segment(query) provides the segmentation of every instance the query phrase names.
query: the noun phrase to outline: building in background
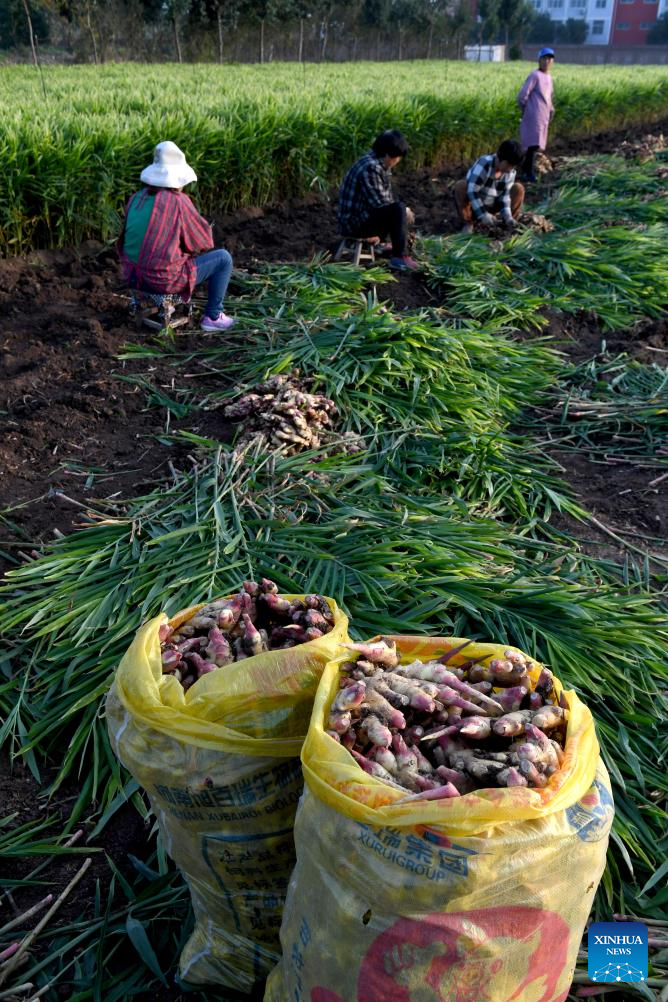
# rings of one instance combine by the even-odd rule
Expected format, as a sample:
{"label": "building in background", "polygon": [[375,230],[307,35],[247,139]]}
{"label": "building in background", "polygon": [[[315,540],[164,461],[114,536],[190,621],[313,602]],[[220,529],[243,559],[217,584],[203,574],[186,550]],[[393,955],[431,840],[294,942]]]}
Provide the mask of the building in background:
{"label": "building in background", "polygon": [[646,43],[649,30],[664,13],[668,12],[668,0],[532,0],[534,7],[539,13],[548,14],[553,21],[563,23],[572,18],[587,21],[587,44],[614,45],[636,45]]}
{"label": "building in background", "polygon": [[506,60],[506,46],[502,44],[498,45],[469,45],[464,47],[464,58],[468,61],[485,62],[489,61],[494,62],[502,62]]}
{"label": "building in background", "polygon": [[586,43],[591,44],[609,44],[612,32],[614,9],[619,0],[533,0],[533,5],[539,13],[548,14],[553,21],[563,23],[569,19],[586,20],[588,29]]}
{"label": "building in background", "polygon": [[610,43],[622,45],[644,44],[647,40],[647,34],[657,20],[668,8],[668,0],[615,0],[615,8]]}

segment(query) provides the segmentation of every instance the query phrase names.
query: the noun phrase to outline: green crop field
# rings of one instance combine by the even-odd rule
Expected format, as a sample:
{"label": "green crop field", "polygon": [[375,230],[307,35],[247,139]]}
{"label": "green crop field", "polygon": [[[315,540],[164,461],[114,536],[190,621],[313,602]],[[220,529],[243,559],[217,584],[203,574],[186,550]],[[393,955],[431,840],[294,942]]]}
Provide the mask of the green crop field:
{"label": "green crop field", "polygon": [[[79,528],[41,543],[23,533],[19,508],[50,503],[51,493],[0,511],[0,555],[11,569],[0,584],[0,747],[22,797],[0,809],[0,999],[88,1002],[182,999],[174,980],[178,958],[194,926],[189,888],[171,859],[139,784],[116,758],[108,736],[103,702],[120,659],[140,622],[235,589],[243,578],[270,575],[284,593],[316,591],[334,597],[350,617],[355,640],[383,633],[459,636],[514,644],[543,661],[592,708],[617,807],[606,867],[591,915],[599,921],[627,912],[649,923],[654,938],[647,982],[625,985],[626,999],[668,1000],[668,931],[666,907],[668,557],[662,527],[600,522],[567,474],[570,461],[632,470],[648,499],[668,475],[668,384],[666,347],[648,345],[649,361],[633,357],[631,334],[644,323],[664,323],[668,296],[667,150],[646,158],[570,157],[543,187],[537,209],[555,224],[552,232],[521,231],[505,240],[454,233],[417,239],[424,306],[407,310],[389,300],[387,270],[314,260],[237,272],[226,304],[237,327],[219,336],[132,333],[110,364],[155,418],[136,448],[173,447],[169,481],[131,468],[122,492],[105,487],[107,472],[82,451],[74,463],[62,456],[56,423],[43,464],[57,483],[60,460],[94,492],[75,505]],[[202,179],[193,192],[207,214],[329,186],[380,129],[396,125],[410,137],[412,165],[465,161],[518,129],[515,94],[530,64],[478,65],[437,61],[395,65],[113,66],[44,69],[44,87],[33,67],[7,67],[0,78],[0,254],[114,236],[122,206],[159,139],[178,141]],[[264,442],[221,441],[206,419],[268,376],[293,372],[337,405],[336,435],[328,445],[289,456]],[[555,67],[555,138],[659,121],[668,115],[668,68]],[[2,334],[10,365],[39,357],[41,331],[65,370],[83,337],[75,302],[67,300],[64,329],[32,313]],[[15,915],[72,878],[88,872],[68,906],[24,945],[24,924]],[[602,336],[589,356],[571,364],[546,332],[553,317],[571,322],[575,341],[584,347],[586,321]],[[568,1002],[591,995],[586,953],[580,953]],[[193,1002],[242,1002],[225,987],[192,993]],[[6,390],[9,437],[30,422]],[[3,305],[21,293],[14,278],[1,291]],[[606,352],[603,337],[614,337],[629,353]],[[124,419],[105,397],[110,429]],[[83,396],[95,386],[74,369]],[[608,549],[589,539],[593,526],[601,532]],[[39,391],[27,382],[21,407]],[[10,277],[20,261],[1,262]]]}
{"label": "green crop field", "polygon": [[[282,198],[336,181],[347,164],[384,128],[397,127],[406,132],[412,147],[411,165],[467,160],[494,141],[517,134],[519,114],[514,97],[531,65],[526,63],[486,64],[440,61],[393,64],[363,63],[331,65],[275,64],[264,66],[158,66],[127,65],[44,69],[45,99],[38,73],[31,67],[5,67],[0,81],[0,254],[20,253],[34,246],[64,246],[91,236],[111,237],[117,228],[119,211],[158,141],[169,138],[181,145],[201,179],[195,192],[205,213]],[[557,66],[555,70],[556,115],[551,136],[575,136],[640,122],[645,124],[668,114],[668,67]]]}

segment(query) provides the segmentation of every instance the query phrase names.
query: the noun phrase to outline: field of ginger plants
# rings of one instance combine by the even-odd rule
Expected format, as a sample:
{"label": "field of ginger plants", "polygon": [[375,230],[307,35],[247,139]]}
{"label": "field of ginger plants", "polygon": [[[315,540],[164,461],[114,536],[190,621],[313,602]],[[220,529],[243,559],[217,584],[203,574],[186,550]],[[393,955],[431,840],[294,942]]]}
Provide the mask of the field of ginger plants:
{"label": "field of ginger plants", "polygon": [[[469,160],[481,147],[517,133],[519,114],[514,97],[530,67],[527,63],[484,65],[440,60],[385,64],[226,66],[134,66],[127,64],[92,67],[45,68],[41,77],[26,67],[4,67],[0,83],[0,153],[5,169],[0,180],[0,254],[18,254],[37,246],[63,247],[91,238],[106,239],[118,230],[118,214],[134,187],[139,172],[151,160],[153,147],[167,134],[185,150],[200,179],[195,190],[202,211],[209,214],[321,190],[336,181],[366,143],[390,123],[410,136],[412,166]],[[585,137],[601,130],[648,124],[665,116],[668,103],[668,69],[661,67],[570,66],[557,68],[557,109],[551,137]]]}
{"label": "field of ginger plants", "polygon": [[[517,127],[511,96],[527,66],[475,67],[440,63],[400,66],[393,103],[381,101],[367,65],[361,90],[342,102],[339,68],[240,68],[232,109],[204,114],[215,95],[210,73],[188,67],[170,117],[160,105],[162,67],[145,71],[139,98],[128,67],[46,73],[48,130],[18,111],[40,97],[30,71],[12,69],[15,115],[2,125],[2,141],[15,155],[0,184],[6,259],[0,262],[4,380],[1,404],[0,553],[7,573],[0,587],[0,735],[4,758],[0,828],[0,954],[24,937],[48,908],[19,924],[15,915],[79,882],[11,969],[0,963],[0,996],[54,1000],[180,999],[173,973],[192,922],[187,889],[159,843],[142,793],[111,753],[102,708],[114,668],[139,624],[162,608],[169,612],[233,589],[243,577],[267,575],[286,592],[317,591],[337,599],[359,639],[380,632],[448,634],[513,643],[544,661],[592,707],[617,809],[608,865],[593,911],[598,920],[625,912],[654,921],[658,944],[665,935],[666,705],[666,610],[668,442],[668,294],[667,157],[660,141],[628,149],[668,113],[664,70],[605,70],[584,88],[581,69],[558,67],[554,167],[529,194],[529,208],[554,222],[552,233],[523,232],[504,242],[456,234],[450,189],[465,159]],[[238,326],[225,336],[137,334],[131,324],[110,241],[124,197],[168,124],[204,180],[197,193],[237,263],[229,304]],[[417,212],[419,274],[394,279],[382,264],[365,270],[329,263],[325,252],[336,231],[329,183],[386,123],[405,128],[417,156],[396,178],[397,188]],[[298,371],[303,385],[334,400],[339,414],[330,434],[313,448],[287,455],[262,440],[241,442],[243,428],[222,413],[231,397],[270,375]],[[666,947],[654,947],[649,981],[609,998],[666,998]],[[584,954],[570,997],[592,994]],[[303,107],[293,101],[304,72],[312,91]],[[214,988],[188,998],[231,999]],[[147,100],[156,106],[142,129]],[[494,71],[494,88],[477,88]],[[271,71],[272,98],[262,98]]]}

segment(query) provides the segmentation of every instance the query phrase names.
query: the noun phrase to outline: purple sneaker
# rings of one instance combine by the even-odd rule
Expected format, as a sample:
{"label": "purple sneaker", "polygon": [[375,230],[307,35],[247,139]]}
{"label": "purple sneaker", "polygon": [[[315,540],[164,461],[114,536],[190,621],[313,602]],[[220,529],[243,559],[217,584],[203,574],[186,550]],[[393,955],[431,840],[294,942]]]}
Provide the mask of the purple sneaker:
{"label": "purple sneaker", "polygon": [[200,326],[203,331],[212,332],[226,331],[234,325],[235,321],[234,319],[221,312],[215,320],[206,315],[202,317]]}
{"label": "purple sneaker", "polygon": [[410,271],[419,270],[420,266],[412,257],[407,255],[400,257],[392,257],[389,262],[389,267],[396,270],[403,271]]}

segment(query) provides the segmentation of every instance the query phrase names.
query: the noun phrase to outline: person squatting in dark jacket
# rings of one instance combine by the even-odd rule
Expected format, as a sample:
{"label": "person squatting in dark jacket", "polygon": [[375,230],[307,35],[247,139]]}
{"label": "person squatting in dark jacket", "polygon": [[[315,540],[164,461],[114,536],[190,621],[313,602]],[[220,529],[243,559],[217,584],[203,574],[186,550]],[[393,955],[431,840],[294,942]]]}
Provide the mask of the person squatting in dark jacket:
{"label": "person squatting in dark jacket", "polygon": [[357,160],[345,175],[339,194],[338,222],[341,235],[351,237],[376,237],[382,239],[389,236],[392,246],[392,254],[389,265],[398,270],[415,270],[420,266],[407,253],[407,227],[414,221],[413,212],[394,196],[391,183],[391,171],[408,152],[408,144],[402,133],[397,130],[387,130],[377,137],[370,151]]}

